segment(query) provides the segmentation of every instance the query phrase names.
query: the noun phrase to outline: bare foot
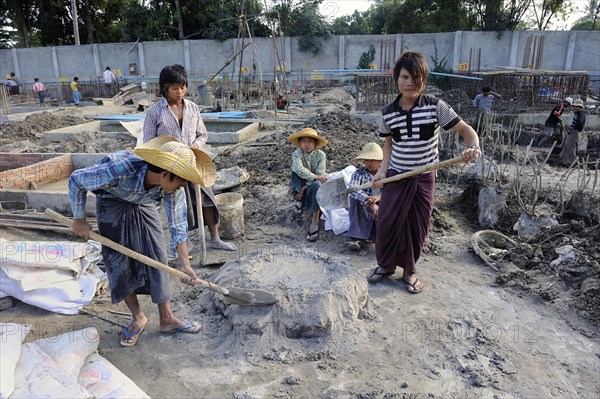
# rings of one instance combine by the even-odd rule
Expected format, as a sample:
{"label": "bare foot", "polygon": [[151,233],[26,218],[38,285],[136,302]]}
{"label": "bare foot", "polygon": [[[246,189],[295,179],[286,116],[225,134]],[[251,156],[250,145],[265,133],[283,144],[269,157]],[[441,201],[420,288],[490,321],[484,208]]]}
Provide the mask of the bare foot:
{"label": "bare foot", "polygon": [[211,240],[206,244],[209,248],[225,250],[230,251],[236,251],[237,247],[232,243],[227,242],[223,241],[219,238],[220,239],[215,239]]}

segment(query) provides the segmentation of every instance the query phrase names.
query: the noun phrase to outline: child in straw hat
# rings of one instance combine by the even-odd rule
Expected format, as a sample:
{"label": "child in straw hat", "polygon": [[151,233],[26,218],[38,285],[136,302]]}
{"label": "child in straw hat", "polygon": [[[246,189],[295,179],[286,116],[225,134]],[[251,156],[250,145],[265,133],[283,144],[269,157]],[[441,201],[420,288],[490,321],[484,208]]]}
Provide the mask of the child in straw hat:
{"label": "child in straw hat", "polygon": [[[167,263],[167,253],[161,224],[156,205],[163,199],[172,238],[176,243],[180,270],[188,275],[180,281],[193,286],[196,278],[188,257],[186,207],[182,187],[189,182],[204,185],[213,184],[215,177],[215,167],[208,155],[197,149],[191,149],[170,136],[161,136],[131,151],[119,151],[103,158],[95,165],[74,171],[69,180],[69,195],[74,219],[73,232],[88,240],[90,226],[85,219],[86,195],[90,191],[96,194],[96,209],[98,228],[101,235],[137,252],[163,263]],[[171,309],[171,297],[168,274],[104,246],[102,251],[110,285],[112,302],[117,303],[124,300],[132,314],[134,320],[123,330],[120,342],[121,346],[134,346],[149,321],[141,308],[137,298],[137,294],[149,294],[159,310],[159,333],[198,333],[202,327],[198,323],[176,318]]]}
{"label": "child in straw hat", "polygon": [[300,214],[303,209],[311,213],[312,217],[311,223],[308,232],[307,239],[312,242],[318,240],[319,226],[320,208],[316,198],[317,191],[321,184],[327,180],[326,173],[326,154],[320,149],[328,143],[326,139],[319,135],[315,129],[310,128],[306,128],[289,136],[288,139],[297,149],[292,153],[292,174],[291,178],[292,182],[292,190],[295,202],[294,208],[296,213]]}
{"label": "child in straw hat", "polygon": [[[348,248],[357,251],[361,249],[361,244],[365,244],[364,240],[374,241],[376,238],[376,222],[380,197],[380,189],[370,187],[365,189],[354,191],[350,194],[349,201],[350,202],[349,213],[350,224],[347,234],[353,240],[348,243]],[[352,174],[349,187],[353,187],[365,184],[371,183],[373,177],[377,172],[383,158],[383,152],[379,144],[371,142],[364,145],[358,156],[353,159],[353,161],[362,161],[362,165]]]}

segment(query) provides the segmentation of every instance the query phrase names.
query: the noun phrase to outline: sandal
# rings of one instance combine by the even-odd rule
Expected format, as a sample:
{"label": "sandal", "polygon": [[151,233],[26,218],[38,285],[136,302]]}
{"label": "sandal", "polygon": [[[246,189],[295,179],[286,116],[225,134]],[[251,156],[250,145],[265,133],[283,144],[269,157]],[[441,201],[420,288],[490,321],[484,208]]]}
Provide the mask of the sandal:
{"label": "sandal", "polygon": [[295,202],[293,208],[293,212],[295,215],[299,215],[301,214],[303,210],[302,204],[300,201],[296,201],[298,202]]}
{"label": "sandal", "polygon": [[307,236],[307,240],[310,242],[314,242],[318,240],[319,236],[319,230],[312,232],[309,231]]}
{"label": "sandal", "polygon": [[387,270],[379,266],[370,271],[366,278],[368,282],[372,283],[376,283],[381,281],[394,274],[396,272],[394,271],[387,271]]}
{"label": "sandal", "polygon": [[412,294],[417,294],[423,291],[424,287],[423,286],[419,289],[416,288],[417,283],[421,283],[420,282],[417,278],[413,283],[411,283],[403,278],[403,280],[406,285],[407,291]]}
{"label": "sandal", "polygon": [[130,347],[136,345],[137,341],[144,330],[147,324],[147,322],[135,330],[130,332],[130,328],[134,325],[135,322],[131,322],[128,327],[124,328],[122,332],[122,337],[119,344],[123,347]]}

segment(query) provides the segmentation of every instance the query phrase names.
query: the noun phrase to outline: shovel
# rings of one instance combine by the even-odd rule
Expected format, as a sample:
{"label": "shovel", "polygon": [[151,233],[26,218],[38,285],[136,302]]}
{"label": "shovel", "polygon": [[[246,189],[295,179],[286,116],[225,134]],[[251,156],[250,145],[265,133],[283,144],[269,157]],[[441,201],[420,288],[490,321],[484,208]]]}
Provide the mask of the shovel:
{"label": "shovel", "polygon": [[[353,192],[371,187],[374,183],[368,183],[361,185],[347,188],[343,178],[328,180],[319,187],[316,198],[319,206],[327,210],[332,210],[342,208],[348,207],[348,195]],[[430,171],[441,169],[459,163],[464,162],[464,158],[460,156],[441,162],[437,163],[421,168],[379,180],[380,183],[385,183],[397,181],[404,179]]]}
{"label": "shovel", "polygon": [[[229,289],[196,277],[195,283],[200,285],[212,291],[222,294],[225,298],[225,304],[250,305],[270,305],[277,302],[276,298],[269,293],[261,290],[253,289],[237,288],[233,287]],[[141,262],[180,278],[188,276],[188,275],[180,271],[146,256],[136,252],[117,243],[97,233],[90,231],[89,237],[105,246]],[[72,228],[73,224],[72,220],[50,209],[46,209],[44,213],[58,222]]]}

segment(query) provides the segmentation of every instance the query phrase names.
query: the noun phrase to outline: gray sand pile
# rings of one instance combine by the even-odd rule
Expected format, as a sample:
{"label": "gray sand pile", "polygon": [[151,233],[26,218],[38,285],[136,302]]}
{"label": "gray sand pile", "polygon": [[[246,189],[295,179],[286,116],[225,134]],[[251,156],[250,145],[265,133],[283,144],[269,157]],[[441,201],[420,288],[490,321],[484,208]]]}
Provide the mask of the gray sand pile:
{"label": "gray sand pile", "polygon": [[[213,344],[231,351],[241,350],[247,354],[266,358],[288,357],[304,357],[324,353],[336,355],[352,351],[365,342],[367,337],[367,324],[365,320],[369,298],[367,284],[363,276],[349,264],[334,257],[307,249],[281,246],[254,251],[226,264],[210,279],[223,287],[255,288],[267,291],[277,298],[277,304],[266,306],[249,306],[225,305],[223,296],[219,294],[202,295],[208,302],[198,304],[198,296],[186,305],[203,308],[201,312],[212,316],[220,325],[220,333],[215,335]],[[218,339],[223,340],[219,346]]]}

